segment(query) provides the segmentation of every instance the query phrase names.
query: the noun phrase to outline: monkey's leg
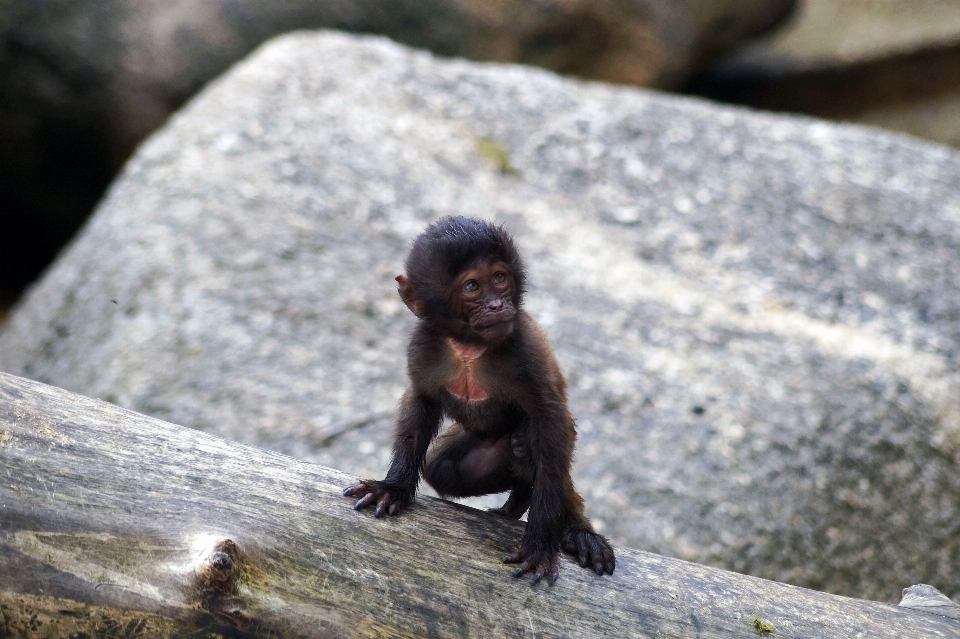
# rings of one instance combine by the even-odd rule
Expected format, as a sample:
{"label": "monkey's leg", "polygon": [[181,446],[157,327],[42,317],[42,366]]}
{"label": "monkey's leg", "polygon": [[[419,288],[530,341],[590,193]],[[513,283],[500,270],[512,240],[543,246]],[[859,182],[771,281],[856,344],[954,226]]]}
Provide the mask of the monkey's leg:
{"label": "monkey's leg", "polygon": [[533,490],[533,470],[530,463],[530,451],[528,443],[528,431],[524,423],[510,434],[510,446],[513,457],[512,468],[515,484],[507,500],[501,507],[489,510],[492,512],[515,519],[520,519],[529,507]]}
{"label": "monkey's leg", "polygon": [[517,484],[513,469],[510,436],[505,435],[497,439],[485,439],[477,437],[458,424],[454,424],[437,438],[427,454],[424,470],[424,478],[440,495],[458,497],[477,496],[501,492],[515,488]]}

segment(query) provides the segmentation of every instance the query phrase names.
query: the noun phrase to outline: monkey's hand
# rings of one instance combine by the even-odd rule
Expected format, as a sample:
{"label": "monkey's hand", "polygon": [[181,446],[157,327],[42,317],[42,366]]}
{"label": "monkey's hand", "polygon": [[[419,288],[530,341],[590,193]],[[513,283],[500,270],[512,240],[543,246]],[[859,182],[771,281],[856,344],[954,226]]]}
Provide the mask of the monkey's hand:
{"label": "monkey's hand", "polygon": [[565,551],[578,557],[580,565],[585,568],[592,567],[598,575],[613,574],[615,567],[615,558],[613,550],[608,540],[603,536],[593,531],[590,525],[572,524],[564,528],[562,539],[562,546]]}
{"label": "monkey's hand", "polygon": [[502,560],[506,563],[519,563],[520,565],[513,573],[516,578],[528,572],[534,571],[534,583],[540,582],[543,577],[547,576],[551,584],[555,583],[559,575],[559,553],[554,551],[538,549],[522,544],[518,552],[508,555]]}
{"label": "monkey's hand", "polygon": [[379,518],[386,514],[397,515],[413,501],[413,494],[407,489],[397,485],[374,480],[361,480],[343,490],[343,496],[356,497],[360,498],[354,505],[354,510],[360,510],[376,503],[375,517]]}

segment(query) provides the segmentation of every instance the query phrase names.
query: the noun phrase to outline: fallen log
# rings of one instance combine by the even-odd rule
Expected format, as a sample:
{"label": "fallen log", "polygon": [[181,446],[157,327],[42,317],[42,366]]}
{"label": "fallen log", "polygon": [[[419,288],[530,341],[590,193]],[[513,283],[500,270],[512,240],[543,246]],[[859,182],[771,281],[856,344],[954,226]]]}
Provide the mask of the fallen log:
{"label": "fallen log", "polygon": [[439,500],[423,498],[402,517],[376,520],[367,512],[357,513],[340,489],[354,479],[344,473],[224,440],[39,383],[0,373],[0,637],[677,637],[911,638],[960,637],[960,607],[930,588],[912,588],[900,606],[835,596],[628,549],[618,549],[617,571],[612,577],[599,577],[566,559],[557,585],[532,584],[529,577],[516,579],[500,559],[521,537],[522,523]]}

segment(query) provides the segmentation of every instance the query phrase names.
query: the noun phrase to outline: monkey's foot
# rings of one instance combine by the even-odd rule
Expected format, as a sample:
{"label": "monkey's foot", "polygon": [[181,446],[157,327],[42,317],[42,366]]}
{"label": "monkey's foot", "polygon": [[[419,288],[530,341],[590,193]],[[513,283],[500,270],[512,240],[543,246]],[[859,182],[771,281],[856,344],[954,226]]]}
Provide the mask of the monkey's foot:
{"label": "monkey's foot", "polygon": [[523,513],[520,513],[520,515],[516,515],[512,510],[508,509],[506,504],[500,507],[487,509],[488,513],[494,514],[502,516],[513,519],[519,519]]}
{"label": "monkey's foot", "polygon": [[615,556],[609,541],[603,536],[595,532],[587,525],[569,525],[564,529],[562,539],[562,546],[565,551],[578,557],[580,565],[585,568],[592,567],[598,575],[613,574],[615,567]]}
{"label": "monkey's foot", "polygon": [[555,584],[559,574],[559,553],[546,551],[531,550],[521,547],[518,552],[508,555],[503,559],[504,563],[519,563],[520,565],[513,573],[515,577],[519,577],[528,572],[534,571],[534,583],[540,582],[544,576],[547,576],[551,584]]}
{"label": "monkey's foot", "polygon": [[521,427],[513,432],[510,439],[512,452],[519,459],[524,459],[530,456],[530,450],[526,427]]}
{"label": "monkey's foot", "polygon": [[527,510],[529,506],[530,501],[528,496],[524,495],[518,498],[514,496],[516,492],[515,490],[501,507],[488,509],[488,512],[513,519],[520,519]]}
{"label": "monkey's foot", "polygon": [[360,510],[376,503],[375,517],[379,518],[386,514],[393,516],[401,513],[403,509],[413,501],[412,496],[409,491],[400,487],[390,485],[374,480],[362,480],[343,489],[344,496],[361,498],[354,505],[354,510]]}

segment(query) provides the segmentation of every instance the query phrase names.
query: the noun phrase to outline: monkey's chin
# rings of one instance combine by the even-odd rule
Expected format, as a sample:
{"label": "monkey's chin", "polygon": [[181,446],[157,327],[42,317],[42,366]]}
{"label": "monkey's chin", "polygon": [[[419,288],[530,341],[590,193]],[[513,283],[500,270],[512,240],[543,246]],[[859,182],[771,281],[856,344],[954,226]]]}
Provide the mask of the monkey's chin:
{"label": "monkey's chin", "polygon": [[483,327],[477,328],[476,331],[480,336],[484,340],[491,343],[495,343],[507,338],[513,332],[515,323],[513,319]]}

